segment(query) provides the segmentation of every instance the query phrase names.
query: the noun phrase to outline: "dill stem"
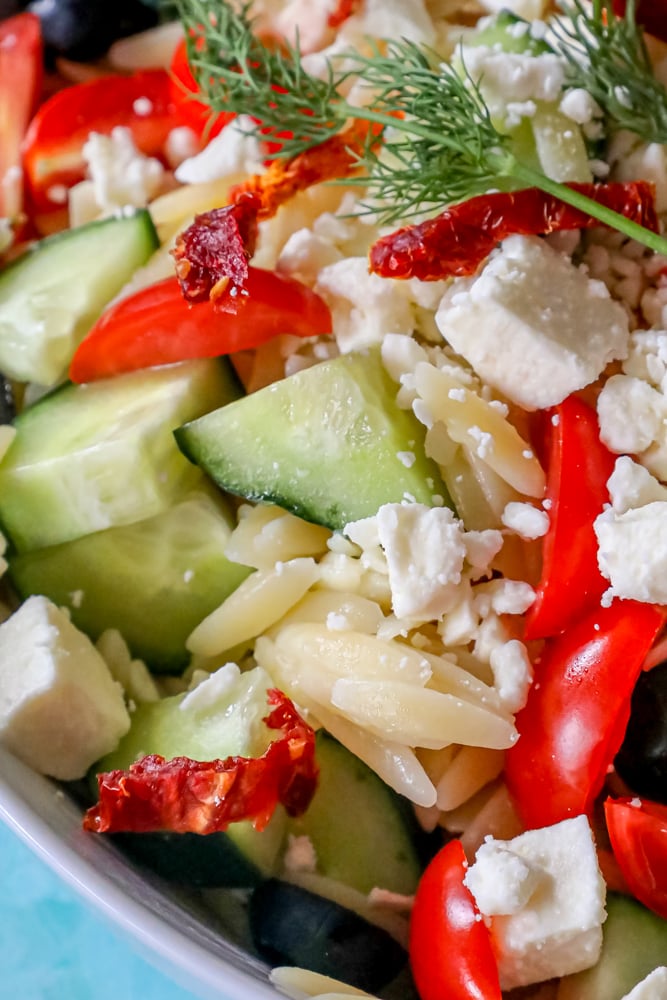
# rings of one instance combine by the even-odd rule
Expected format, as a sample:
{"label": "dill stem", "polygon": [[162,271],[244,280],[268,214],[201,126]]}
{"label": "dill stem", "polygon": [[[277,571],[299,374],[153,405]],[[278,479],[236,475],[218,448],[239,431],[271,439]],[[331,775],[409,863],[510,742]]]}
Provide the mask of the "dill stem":
{"label": "dill stem", "polygon": [[623,215],[597,202],[578,191],[554,180],[514,160],[508,165],[507,175],[529,186],[537,187],[549,194],[597,219],[602,223],[622,233],[658,253],[667,256],[667,239],[629,219]]}

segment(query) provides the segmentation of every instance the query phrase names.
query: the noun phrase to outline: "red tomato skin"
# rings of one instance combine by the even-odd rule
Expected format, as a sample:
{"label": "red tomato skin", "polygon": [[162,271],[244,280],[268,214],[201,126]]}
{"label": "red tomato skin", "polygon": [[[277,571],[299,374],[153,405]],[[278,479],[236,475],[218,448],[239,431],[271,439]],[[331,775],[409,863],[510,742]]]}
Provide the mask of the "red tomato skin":
{"label": "red tomato skin", "polygon": [[463,848],[460,840],[453,840],[444,846],[428,865],[418,885],[411,917],[409,944],[410,962],[414,979],[421,1000],[501,1000],[498,970],[489,931],[482,920],[472,895],[463,882],[467,866]]}
{"label": "red tomato skin", "polygon": [[36,14],[25,12],[0,22],[0,179],[0,216],[18,221],[23,207],[23,180],[21,166],[21,145],[31,118],[37,106],[43,79],[43,49],[40,22]]}
{"label": "red tomato skin", "polygon": [[664,613],[652,605],[626,600],[616,600],[608,607],[591,610],[566,632],[546,642],[535,668],[535,681],[529,692],[527,704],[515,720],[520,739],[507,753],[505,777],[519,815],[527,828],[540,828],[583,813],[589,814],[610,765],[621,744],[629,716],[631,695],[645,658],[664,622]]}
{"label": "red tomato skin", "polygon": [[605,817],[614,855],[626,882],[628,891],[652,911],[667,920],[667,806],[634,797],[618,799],[607,798],[604,804]]}
{"label": "red tomato skin", "polygon": [[232,113],[214,113],[209,106],[196,98],[198,88],[188,62],[186,41],[184,37],[176,47],[170,67],[172,99],[182,124],[192,129],[199,138],[205,135],[208,141],[220,133],[227,123],[236,116]]}
{"label": "red tomato skin", "polygon": [[165,279],[119,302],[104,313],[78,348],[70,365],[70,378],[75,382],[86,382],[127,371],[202,357],[214,357],[254,347],[284,332],[301,337],[331,333],[331,317],[328,307],[318,295],[296,280],[282,277],[273,272],[250,267],[247,287],[248,299],[236,311],[215,308],[208,302],[190,305],[183,297],[176,277]]}
{"label": "red tomato skin", "polygon": [[180,123],[172,97],[172,82],[168,73],[160,68],[138,72],[129,76],[113,75],[100,77],[58,91],[43,104],[31,122],[23,144],[23,158],[29,192],[36,212],[48,212],[62,208],[61,202],[49,195],[61,187],[68,188],[84,178],[86,169],[81,150],[92,131],[108,135],[116,125],[130,128],[136,147],[146,155],[162,157],[169,132]]}
{"label": "red tomato skin", "polygon": [[601,441],[596,411],[578,398],[572,395],[546,414],[547,488],[546,497],[550,526],[543,540],[543,562],[541,578],[536,589],[536,600],[527,612],[524,638],[529,641],[560,633],[600,600],[609,583],[600,573],[597,560],[597,540],[592,524],[609,500],[607,483],[613,471],[616,458]]}

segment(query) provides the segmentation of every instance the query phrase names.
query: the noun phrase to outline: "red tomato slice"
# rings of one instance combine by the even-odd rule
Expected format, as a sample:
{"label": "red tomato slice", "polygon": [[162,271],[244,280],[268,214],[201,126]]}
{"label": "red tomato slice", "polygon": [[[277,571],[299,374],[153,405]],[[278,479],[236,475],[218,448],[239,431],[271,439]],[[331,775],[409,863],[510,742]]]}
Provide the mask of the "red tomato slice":
{"label": "red tomato slice", "polygon": [[410,962],[414,979],[421,1000],[501,1000],[498,969],[492,947],[490,934],[481,917],[472,895],[463,882],[467,865],[463,848],[460,840],[453,840],[443,847],[427,867],[418,885],[411,917],[409,945]]}
{"label": "red tomato slice", "polygon": [[0,22],[0,217],[16,220],[20,217],[23,206],[23,174],[21,166],[21,144],[38,101],[42,85],[43,69],[43,55],[40,22],[36,14],[23,13]]}
{"label": "red tomato slice", "polygon": [[609,608],[595,608],[564,633],[546,642],[535,671],[535,682],[530,689],[527,704],[515,719],[520,739],[507,753],[505,775],[507,784],[521,818],[528,828],[547,826],[590,810],[622,741],[629,717],[631,695],[645,659],[664,622],[664,612],[650,605],[628,600],[615,600]]}
{"label": "red tomato slice", "polygon": [[76,382],[85,382],[136,369],[202,357],[213,357],[254,347],[284,332],[303,337],[331,333],[331,317],[328,307],[318,295],[300,282],[250,266],[247,285],[248,297],[235,313],[232,300],[228,300],[223,308],[214,309],[210,302],[189,305],[183,297],[176,277],[166,279],[121,301],[106,311],[76,351],[70,369],[70,378]]}
{"label": "red tomato slice", "polygon": [[608,799],[604,803],[606,822],[615,858],[627,883],[627,888],[638,900],[662,917],[667,919],[667,806],[637,798]]}
{"label": "red tomato slice", "polygon": [[577,397],[570,397],[546,414],[547,446],[547,498],[550,526],[543,540],[543,561],[541,578],[536,590],[536,599],[526,615],[525,639],[530,640],[550,636],[562,631],[581,616],[587,609],[597,603],[609,584],[600,573],[597,560],[597,540],[592,523],[609,500],[607,483],[613,471],[616,457],[600,442],[598,419],[595,411]]}
{"label": "red tomato slice", "polygon": [[204,135],[209,139],[219,134],[227,123],[235,117],[233,113],[224,113],[214,114],[209,106],[196,98],[198,87],[190,68],[187,55],[187,44],[184,37],[179,43],[174,53],[170,69],[172,78],[172,98],[182,123],[192,129],[198,137]]}
{"label": "red tomato slice", "polygon": [[99,802],[84,815],[84,829],[94,832],[152,832],[162,830],[203,834],[223,831],[233,822],[252,820],[256,829],[264,829],[280,802],[291,816],[301,815],[309,804],[316,789],[319,771],[315,756],[315,734],[311,727],[302,720],[291,701],[280,691],[275,689],[268,692],[273,711],[264,720],[269,728],[282,731],[281,736],[272,742],[262,756],[256,758],[234,757],[202,763],[182,756],[169,761],[157,755],[150,755],[139,760],[126,771],[120,770],[98,774]]}
{"label": "red tomato slice", "polygon": [[172,96],[172,82],[168,72],[159,69],[138,72],[129,76],[114,75],[101,77],[63,89],[47,100],[38,111],[29,128],[23,145],[24,167],[32,202],[37,213],[53,211],[62,208],[62,191],[84,178],[85,170],[82,149],[91,132],[109,134],[116,125],[130,128],[137,148],[146,155],[161,156],[170,131],[180,123]]}

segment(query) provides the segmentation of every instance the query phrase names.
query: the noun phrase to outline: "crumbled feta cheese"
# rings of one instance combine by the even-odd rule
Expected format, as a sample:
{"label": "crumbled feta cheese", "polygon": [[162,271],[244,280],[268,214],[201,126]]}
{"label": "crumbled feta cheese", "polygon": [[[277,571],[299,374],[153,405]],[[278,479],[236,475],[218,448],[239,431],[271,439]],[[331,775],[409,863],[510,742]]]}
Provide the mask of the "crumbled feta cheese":
{"label": "crumbled feta cheese", "polygon": [[524,539],[535,539],[545,535],[549,527],[549,518],[545,511],[539,509],[528,503],[512,501],[506,505],[501,516],[501,522]]}
{"label": "crumbled feta cheese", "polygon": [[163,180],[164,169],[158,159],[145,156],[136,149],[130,129],[117,125],[108,136],[92,132],[83,147],[82,154],[88,168],[88,172],[94,188],[95,200],[103,212],[110,212],[130,206],[143,207],[156,195]]}
{"label": "crumbled feta cheese", "polygon": [[[605,919],[605,884],[598,865],[594,841],[588,820],[582,815],[542,829],[528,831],[508,841],[498,841],[488,838],[464,878],[489,926],[498,961],[501,988],[505,990],[567,975],[593,966],[599,958],[602,942],[602,924]],[[493,912],[486,912],[484,907],[489,901]],[[518,858],[514,864],[508,854]]]}
{"label": "crumbled feta cheese", "polygon": [[180,165],[186,160],[195,156],[199,148],[199,141],[195,132],[190,128],[186,126],[178,126],[171,130],[168,135],[165,144],[165,155],[170,166],[173,170]]}
{"label": "crumbled feta cheese", "polygon": [[455,605],[466,553],[463,524],[457,519],[449,508],[429,508],[420,504],[384,504],[376,515],[379,539],[387,560],[392,598],[392,606],[397,618],[426,621],[437,618]]}
{"label": "crumbled feta cheese", "polygon": [[277,270],[284,274],[302,281],[310,285],[314,285],[320,272],[325,268],[343,259],[343,254],[331,241],[309,229],[303,228],[290,235],[280,253],[277,264]]}
{"label": "crumbled feta cheese", "polygon": [[29,598],[0,628],[0,739],[16,755],[40,772],[62,780],[81,779],[96,760],[115,749],[120,739],[130,727],[130,718],[124,702],[122,687],[114,681],[104,660],[88,638],[73,625],[66,614],[41,595]]}
{"label": "crumbled feta cheese", "polygon": [[613,452],[638,454],[646,450],[662,435],[667,424],[667,398],[644,380],[619,373],[611,377],[605,384],[598,398],[597,405],[601,439]]}
{"label": "crumbled feta cheese", "polygon": [[614,470],[607,484],[613,511],[618,514],[624,513],[630,509],[639,507],[649,504],[654,501],[667,501],[667,488],[660,483],[645,467],[635,462],[628,456],[620,456],[616,461]]}
{"label": "crumbled feta cheese", "polygon": [[574,88],[567,90],[560,103],[559,110],[567,117],[578,124],[582,125],[590,122],[594,119],[603,117],[603,111],[589,92],[582,88]]}
{"label": "crumbled feta cheese", "polygon": [[445,340],[472,365],[482,379],[519,405],[529,409],[550,407],[562,401],[566,396],[595,380],[611,360],[627,356],[628,319],[621,305],[613,301],[603,283],[594,280],[539,238],[514,236],[505,241],[476,278],[456,280],[439,307],[435,320]]}
{"label": "crumbled feta cheese", "polygon": [[525,706],[533,677],[533,671],[531,662],[524,644],[516,639],[512,639],[491,650],[490,659],[490,664],[494,677],[494,685],[503,704],[510,712],[516,713]]}
{"label": "crumbled feta cheese", "polygon": [[479,83],[492,113],[511,102],[530,102],[534,101],[553,102],[560,98],[565,78],[565,68],[562,58],[551,52],[535,55],[528,52],[519,53],[500,51],[494,46],[464,46],[460,50],[461,59],[470,77]]}
{"label": "crumbled feta cheese", "polygon": [[182,183],[204,183],[236,174],[247,173],[253,174],[263,171],[263,166],[260,145],[255,133],[256,125],[246,116],[240,116],[232,125],[225,128],[207,144],[203,150],[180,164],[175,171],[176,179]]}
{"label": "crumbled feta cheese", "polygon": [[667,500],[651,502],[638,508],[631,508],[619,514],[611,508],[604,511],[594,520],[594,528],[598,543],[598,565],[603,576],[610,581],[611,585],[605,596],[607,603],[613,596],[660,604],[667,604]]}
{"label": "crumbled feta cheese", "polygon": [[381,342],[388,333],[410,334],[415,327],[407,287],[403,282],[383,278],[368,272],[368,263],[365,257],[347,257],[324,267],[318,275],[316,290],[327,302],[331,309],[334,336],[342,353],[359,350]]}
{"label": "crumbled feta cheese", "polygon": [[667,966],[660,966],[650,973],[627,994],[621,1000],[664,1000],[667,995]]}
{"label": "crumbled feta cheese", "polygon": [[240,670],[236,663],[228,662],[211,674],[206,674],[185,696],[179,706],[179,710],[186,711],[201,711],[213,706],[219,701],[223,701],[230,694],[240,677]]}

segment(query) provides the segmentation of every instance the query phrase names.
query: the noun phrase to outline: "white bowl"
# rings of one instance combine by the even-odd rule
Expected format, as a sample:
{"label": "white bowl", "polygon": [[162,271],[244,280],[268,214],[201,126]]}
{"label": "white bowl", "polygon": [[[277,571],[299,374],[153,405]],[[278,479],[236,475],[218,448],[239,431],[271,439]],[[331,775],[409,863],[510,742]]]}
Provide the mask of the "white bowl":
{"label": "white bowl", "polygon": [[148,872],[136,868],[109,839],[83,832],[81,809],[57,784],[40,776],[0,747],[0,816],[46,863],[123,932],[133,946],[163,971],[167,970],[180,985],[206,1000],[275,1000],[279,995],[268,982],[266,965],[248,953],[234,938],[234,928],[224,926],[196,900]]}

